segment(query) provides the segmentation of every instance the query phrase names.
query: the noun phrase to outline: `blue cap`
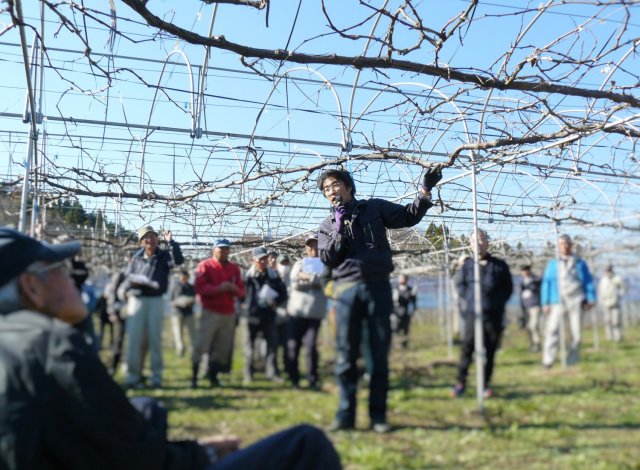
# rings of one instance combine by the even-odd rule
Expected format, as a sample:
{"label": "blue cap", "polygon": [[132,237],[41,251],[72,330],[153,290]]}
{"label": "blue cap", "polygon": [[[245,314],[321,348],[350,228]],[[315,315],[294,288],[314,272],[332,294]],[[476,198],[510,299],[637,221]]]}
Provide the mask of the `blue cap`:
{"label": "blue cap", "polygon": [[257,247],[252,250],[252,257],[256,259],[259,259],[268,256],[268,252],[266,248],[264,247]]}
{"label": "blue cap", "polygon": [[227,239],[220,239],[218,240],[217,240],[214,246],[215,247],[230,247],[230,241]]}
{"label": "blue cap", "polygon": [[60,261],[73,256],[79,252],[82,244],[78,241],[74,241],[52,245],[41,242],[16,230],[5,227],[0,227],[0,258],[2,261],[0,269],[0,287],[16,277],[26,270],[30,265],[37,261],[50,262]]}

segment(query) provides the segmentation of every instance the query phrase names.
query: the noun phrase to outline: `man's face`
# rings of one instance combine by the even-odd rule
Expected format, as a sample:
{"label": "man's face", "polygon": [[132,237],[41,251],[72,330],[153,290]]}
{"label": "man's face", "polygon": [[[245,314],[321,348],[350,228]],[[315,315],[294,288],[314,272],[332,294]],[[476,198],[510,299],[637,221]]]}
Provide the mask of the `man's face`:
{"label": "man's face", "polygon": [[[486,235],[482,232],[478,232],[477,236],[477,240],[478,254],[481,259],[486,255],[488,251],[489,243]],[[474,251],[476,247],[476,239],[475,235],[470,237],[471,247]]]}
{"label": "man's face", "polygon": [[306,243],[305,250],[305,251],[308,257],[318,257],[318,241],[316,240],[310,240]]}
{"label": "man's face", "polygon": [[227,263],[230,251],[230,247],[215,247],[213,253],[213,255],[219,262],[223,263]]}
{"label": "man's face", "polygon": [[338,195],[341,199],[343,204],[347,204],[352,201],[351,187],[347,187],[342,181],[335,177],[329,176],[323,181],[322,190],[325,197],[331,204],[335,206],[340,205]]}
{"label": "man's face", "polygon": [[70,270],[70,262],[68,261],[45,264],[29,272],[23,273],[23,275],[32,277],[31,281],[38,294],[37,300],[32,302],[39,311],[69,324],[74,325],[85,319],[88,313],[87,308],[82,300],[81,295],[69,274]]}
{"label": "man's face", "polygon": [[561,256],[570,256],[572,251],[572,246],[570,242],[564,238],[559,238],[558,241],[558,249]]}
{"label": "man's face", "polygon": [[268,259],[267,255],[259,258],[253,258],[253,263],[256,268],[259,272],[263,272],[267,269],[268,263]]}
{"label": "man's face", "polygon": [[272,268],[275,269],[277,266],[277,255],[268,255],[268,257],[266,257],[268,265]]}
{"label": "man's face", "polygon": [[140,241],[140,244],[147,254],[154,254],[158,246],[158,237],[156,233],[152,232],[147,232]]}
{"label": "man's face", "polygon": [[405,275],[400,275],[398,280],[399,284],[404,285],[406,285],[408,282],[408,277]]}

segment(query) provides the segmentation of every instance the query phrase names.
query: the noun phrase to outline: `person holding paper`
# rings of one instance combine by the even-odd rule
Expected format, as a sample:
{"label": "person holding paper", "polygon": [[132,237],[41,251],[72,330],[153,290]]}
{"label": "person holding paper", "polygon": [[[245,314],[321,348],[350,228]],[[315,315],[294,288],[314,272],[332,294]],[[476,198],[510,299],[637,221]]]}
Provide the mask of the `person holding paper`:
{"label": "person holding paper", "polygon": [[313,233],[306,238],[305,245],[305,257],[295,262],[291,271],[291,281],[289,297],[287,308],[288,319],[287,328],[287,371],[293,387],[298,389],[300,377],[298,360],[301,347],[303,344],[306,352],[307,376],[309,388],[316,389],[319,383],[318,370],[319,356],[316,344],[319,330],[327,310],[327,300],[324,294],[323,266],[318,257],[318,241],[317,234]]}
{"label": "person holding paper", "polygon": [[152,375],[152,387],[157,388],[162,386],[163,363],[162,348],[163,315],[164,305],[163,295],[167,292],[170,273],[173,267],[183,264],[184,260],[180,246],[173,238],[170,230],[165,233],[165,239],[172,251],[160,249],[158,233],[150,226],[145,226],[138,231],[139,250],[133,255],[124,272],[126,280],[119,292],[124,292],[127,309],[126,332],[128,337],[126,352],[127,375],[125,381],[125,388],[139,388],[144,385],[142,377],[142,346],[145,336],[150,350]]}
{"label": "person holding paper", "polygon": [[277,272],[267,266],[268,251],[263,247],[253,248],[252,257],[253,264],[247,271],[244,278],[245,292],[245,307],[248,317],[247,321],[248,329],[244,350],[245,355],[244,376],[245,385],[253,381],[254,367],[254,346],[258,333],[262,333],[267,345],[266,368],[266,376],[273,381],[282,381],[275,366],[276,340],[277,342],[275,319],[277,306],[287,301],[287,289]]}

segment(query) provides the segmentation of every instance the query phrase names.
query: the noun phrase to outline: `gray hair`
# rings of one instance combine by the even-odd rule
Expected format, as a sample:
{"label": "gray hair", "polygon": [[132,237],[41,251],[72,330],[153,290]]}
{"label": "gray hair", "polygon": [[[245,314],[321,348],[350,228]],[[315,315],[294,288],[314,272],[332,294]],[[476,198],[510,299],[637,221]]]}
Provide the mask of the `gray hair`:
{"label": "gray hair", "polygon": [[[488,241],[490,239],[489,236],[485,230],[481,228],[478,228],[477,231],[478,235],[485,237],[483,238]],[[476,231],[474,230],[469,234],[469,238],[472,239],[475,237],[476,233]]]}
{"label": "gray hair", "polygon": [[19,277],[16,277],[0,287],[0,314],[6,314],[24,308],[21,297],[19,283]]}
{"label": "gray hair", "polygon": [[571,237],[567,234],[563,234],[558,237],[558,240],[562,240],[561,239],[568,243],[570,245],[572,245],[572,241]]}

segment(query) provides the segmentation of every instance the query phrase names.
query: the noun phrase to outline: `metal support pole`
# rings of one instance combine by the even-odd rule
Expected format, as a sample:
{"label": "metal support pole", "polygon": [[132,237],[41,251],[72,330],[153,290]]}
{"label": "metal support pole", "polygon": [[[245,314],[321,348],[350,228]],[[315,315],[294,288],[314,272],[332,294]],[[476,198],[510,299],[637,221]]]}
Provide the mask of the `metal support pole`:
{"label": "metal support pole", "polygon": [[474,343],[476,363],[476,389],[478,409],[481,413],[484,408],[483,400],[484,398],[484,371],[486,356],[484,344],[483,324],[480,271],[478,241],[478,227],[477,198],[476,177],[477,171],[474,157],[472,154],[472,189],[473,211],[473,226],[475,246],[473,251],[474,269]]}
{"label": "metal support pole", "polygon": [[27,152],[24,164],[25,167],[21,198],[21,202],[18,226],[18,231],[24,232],[26,227],[27,213],[28,200],[30,171],[31,169],[33,142],[35,140],[32,135],[28,141]]}
{"label": "metal support pole", "polygon": [[451,358],[453,355],[452,314],[453,314],[451,307],[451,287],[449,251],[448,233],[447,232],[446,226],[443,222],[442,227],[444,241],[445,255],[445,311],[446,332],[447,350],[447,357]]}

